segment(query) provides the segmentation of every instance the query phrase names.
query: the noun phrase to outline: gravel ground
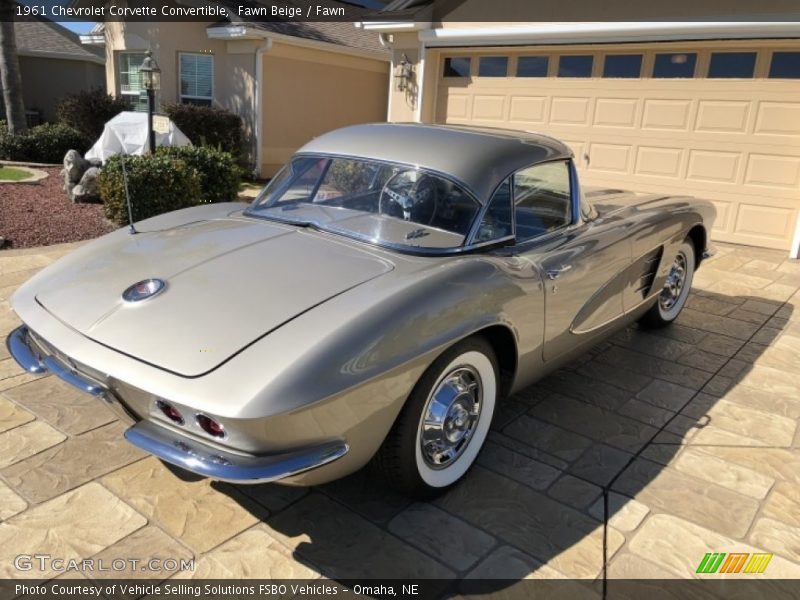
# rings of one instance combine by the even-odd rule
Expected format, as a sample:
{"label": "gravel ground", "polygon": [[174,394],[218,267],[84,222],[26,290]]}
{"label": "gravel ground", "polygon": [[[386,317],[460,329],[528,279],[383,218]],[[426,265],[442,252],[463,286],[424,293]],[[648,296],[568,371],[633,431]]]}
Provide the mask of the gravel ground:
{"label": "gravel ground", "polygon": [[105,219],[101,204],[73,204],[62,189],[63,181],[59,173],[60,168],[42,168],[50,175],[37,183],[19,184],[6,183],[0,184],[0,237],[5,238],[5,248],[23,248],[78,241],[97,237],[117,228]]}

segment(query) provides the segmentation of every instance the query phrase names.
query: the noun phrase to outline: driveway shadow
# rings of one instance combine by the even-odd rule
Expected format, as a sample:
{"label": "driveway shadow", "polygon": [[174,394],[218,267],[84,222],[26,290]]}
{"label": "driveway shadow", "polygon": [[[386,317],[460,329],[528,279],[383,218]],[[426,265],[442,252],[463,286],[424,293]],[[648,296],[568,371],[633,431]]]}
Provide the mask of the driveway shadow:
{"label": "driveway shadow", "polygon": [[[704,548],[672,525],[680,523],[710,531],[734,545],[745,537],[766,492],[752,448],[775,449],[792,447],[800,402],[781,391],[791,386],[800,352],[779,341],[791,318],[792,305],[752,295],[728,294],[694,291],[678,323],[661,330],[626,328],[566,366],[499,404],[487,443],[471,473],[452,490],[428,503],[414,502],[384,487],[366,469],[345,479],[309,490],[269,485],[235,487],[265,510],[250,508],[297,558],[333,580],[392,579],[425,582],[425,596],[524,597],[637,597],[635,585],[644,585],[647,595],[681,598],[693,591],[679,582],[650,585],[621,579],[690,577],[706,551],[737,551],[733,548]],[[646,541],[661,536],[673,555],[671,568],[661,557],[642,558],[629,549],[634,534]],[[567,582],[523,583],[530,578],[568,578]],[[215,484],[229,493],[233,486]]]}

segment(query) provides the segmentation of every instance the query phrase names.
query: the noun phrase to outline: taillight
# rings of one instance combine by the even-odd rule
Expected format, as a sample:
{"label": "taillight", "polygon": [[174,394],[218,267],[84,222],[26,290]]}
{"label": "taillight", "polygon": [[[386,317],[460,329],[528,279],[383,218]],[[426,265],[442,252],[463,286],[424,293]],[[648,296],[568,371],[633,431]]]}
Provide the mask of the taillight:
{"label": "taillight", "polygon": [[179,411],[174,406],[167,402],[163,400],[157,400],[156,405],[163,414],[169,419],[173,422],[179,425],[184,425],[184,419]]}
{"label": "taillight", "polygon": [[202,414],[197,414],[196,419],[199,426],[207,433],[213,437],[220,438],[226,437],[224,428],[220,423],[209,417]]}

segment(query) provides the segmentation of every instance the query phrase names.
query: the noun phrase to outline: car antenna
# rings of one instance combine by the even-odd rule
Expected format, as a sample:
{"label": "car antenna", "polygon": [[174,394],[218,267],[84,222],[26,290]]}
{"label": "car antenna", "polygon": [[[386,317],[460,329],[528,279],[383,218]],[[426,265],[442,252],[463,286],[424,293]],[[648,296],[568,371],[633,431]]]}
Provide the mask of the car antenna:
{"label": "car antenna", "polygon": [[122,153],[122,166],[125,197],[129,220],[129,235],[137,234],[138,232],[135,228],[132,215],[132,210],[128,186],[126,166],[126,154]]}

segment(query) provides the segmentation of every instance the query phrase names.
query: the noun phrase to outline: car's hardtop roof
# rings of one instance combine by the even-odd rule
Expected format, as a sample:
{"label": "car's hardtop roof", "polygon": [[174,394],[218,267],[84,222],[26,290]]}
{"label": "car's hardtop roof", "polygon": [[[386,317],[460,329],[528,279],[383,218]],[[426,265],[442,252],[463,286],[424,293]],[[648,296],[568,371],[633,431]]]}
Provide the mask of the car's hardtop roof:
{"label": "car's hardtop roof", "polygon": [[573,153],[566,145],[555,139],[538,133],[480,127],[418,124],[414,123],[375,123],[341,128],[317,137],[300,149],[299,153],[323,154],[373,159],[417,166],[447,175],[464,184],[481,202],[485,202],[500,183],[513,172],[538,162],[571,157]]}

